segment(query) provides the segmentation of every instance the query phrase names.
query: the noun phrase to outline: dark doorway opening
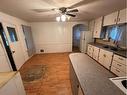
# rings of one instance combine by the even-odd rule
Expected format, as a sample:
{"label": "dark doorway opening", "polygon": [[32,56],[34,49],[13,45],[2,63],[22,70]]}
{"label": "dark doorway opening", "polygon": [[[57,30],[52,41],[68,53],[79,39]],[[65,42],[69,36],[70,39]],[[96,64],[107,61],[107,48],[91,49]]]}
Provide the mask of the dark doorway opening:
{"label": "dark doorway opening", "polygon": [[74,26],[73,27],[73,37],[72,50],[74,52],[81,52],[81,46],[82,42],[81,44],[82,33],[81,32],[85,30],[85,26],[82,24],[78,24]]}
{"label": "dark doorway opening", "polygon": [[17,69],[13,58],[11,50],[9,46],[9,45],[5,32],[1,23],[0,24],[0,35],[2,39],[5,49],[9,59],[11,66],[13,70],[13,71],[17,71]]}

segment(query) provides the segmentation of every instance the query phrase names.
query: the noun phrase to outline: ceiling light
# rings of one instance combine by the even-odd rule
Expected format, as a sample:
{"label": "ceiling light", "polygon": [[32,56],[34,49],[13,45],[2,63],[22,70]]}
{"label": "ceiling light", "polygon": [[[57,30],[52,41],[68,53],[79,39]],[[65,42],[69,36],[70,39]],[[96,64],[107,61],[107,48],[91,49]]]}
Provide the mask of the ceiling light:
{"label": "ceiling light", "polygon": [[62,22],[66,21],[66,16],[64,15],[61,16],[61,21],[64,21]]}
{"label": "ceiling light", "polygon": [[67,16],[67,18],[69,21],[71,17],[69,16]]}
{"label": "ceiling light", "polygon": [[59,22],[60,22],[60,17],[56,17],[56,21]]}

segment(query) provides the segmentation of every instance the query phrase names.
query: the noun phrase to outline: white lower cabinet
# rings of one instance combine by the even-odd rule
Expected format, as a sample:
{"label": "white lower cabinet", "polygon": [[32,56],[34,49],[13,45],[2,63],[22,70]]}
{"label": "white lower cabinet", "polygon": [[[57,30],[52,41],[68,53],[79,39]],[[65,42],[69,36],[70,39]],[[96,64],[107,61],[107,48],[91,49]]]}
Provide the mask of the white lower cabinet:
{"label": "white lower cabinet", "polygon": [[99,63],[103,65],[105,67],[110,70],[112,60],[113,52],[108,51],[101,49],[100,48],[99,59]]}
{"label": "white lower cabinet", "polygon": [[118,76],[127,76],[127,58],[114,54],[113,53],[113,52],[99,48],[95,46],[88,44],[88,47],[87,54],[97,61],[106,68],[110,70],[112,71],[110,72],[112,72]]}
{"label": "white lower cabinet", "polygon": [[20,73],[17,73],[14,77],[7,82],[4,86],[0,88],[0,95],[26,95],[26,92],[25,92],[23,84],[21,78]]}
{"label": "white lower cabinet", "polygon": [[111,69],[112,72],[118,76],[126,76],[127,74],[126,75],[127,70],[127,66],[126,62],[127,58],[121,57],[123,56],[115,55],[114,55],[112,64]]}

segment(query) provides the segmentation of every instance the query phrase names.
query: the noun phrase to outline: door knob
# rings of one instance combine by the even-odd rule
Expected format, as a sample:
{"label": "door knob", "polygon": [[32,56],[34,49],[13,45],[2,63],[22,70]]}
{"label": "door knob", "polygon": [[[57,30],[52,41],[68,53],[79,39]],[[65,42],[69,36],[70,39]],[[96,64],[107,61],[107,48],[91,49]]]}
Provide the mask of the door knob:
{"label": "door knob", "polygon": [[15,51],[12,51],[12,53],[15,53]]}

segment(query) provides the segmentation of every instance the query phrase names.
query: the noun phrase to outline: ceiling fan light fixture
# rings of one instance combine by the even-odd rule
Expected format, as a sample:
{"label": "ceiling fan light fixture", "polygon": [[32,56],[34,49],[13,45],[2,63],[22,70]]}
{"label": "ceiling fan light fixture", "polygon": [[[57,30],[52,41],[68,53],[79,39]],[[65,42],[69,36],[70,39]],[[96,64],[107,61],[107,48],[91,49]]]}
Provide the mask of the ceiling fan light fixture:
{"label": "ceiling fan light fixture", "polygon": [[71,17],[69,16],[67,16],[67,18],[69,21]]}
{"label": "ceiling fan light fixture", "polygon": [[61,15],[61,21],[64,21],[62,22],[66,21],[66,16],[65,15]]}
{"label": "ceiling fan light fixture", "polygon": [[56,17],[56,21],[59,22],[60,22],[61,17],[60,19],[60,17]]}

